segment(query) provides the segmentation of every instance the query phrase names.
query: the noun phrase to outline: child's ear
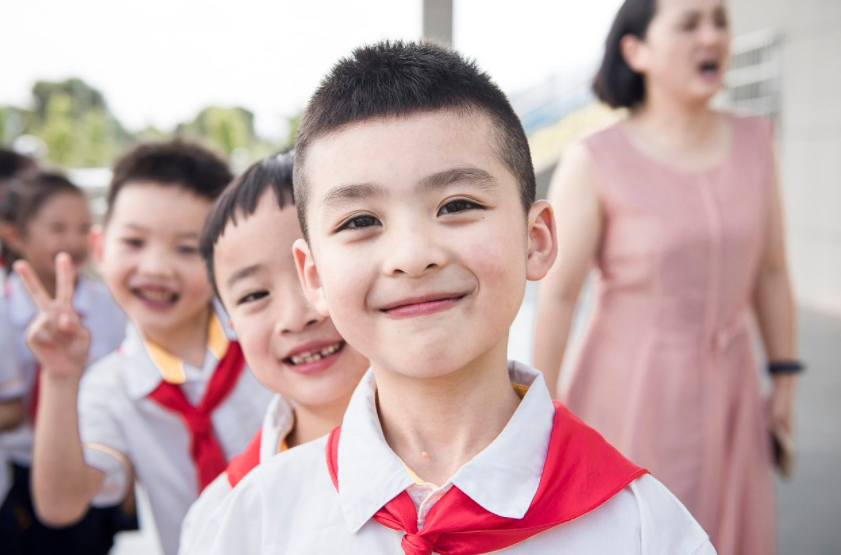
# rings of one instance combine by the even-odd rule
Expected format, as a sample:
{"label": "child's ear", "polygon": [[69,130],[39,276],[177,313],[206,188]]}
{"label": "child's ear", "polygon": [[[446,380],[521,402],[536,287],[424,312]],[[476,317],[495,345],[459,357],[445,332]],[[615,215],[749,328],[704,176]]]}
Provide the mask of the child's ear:
{"label": "child's ear", "polygon": [[549,271],[556,259],[558,250],[555,221],[553,209],[549,202],[544,200],[540,200],[534,203],[529,213],[528,222],[528,234],[527,275],[528,280],[536,281],[542,279]]}
{"label": "child's ear", "polygon": [[303,239],[297,239],[293,245],[293,253],[300,282],[307,300],[322,316],[329,316],[324,290],[311,251],[307,242]]}
{"label": "child's ear", "polygon": [[99,270],[102,262],[104,246],[104,228],[98,224],[93,226],[92,227],[89,236],[89,246],[92,260],[97,270]]}
{"label": "child's ear", "polygon": [[22,239],[16,225],[6,222],[0,222],[0,242],[8,246],[9,249],[14,252],[20,254],[23,248]]}

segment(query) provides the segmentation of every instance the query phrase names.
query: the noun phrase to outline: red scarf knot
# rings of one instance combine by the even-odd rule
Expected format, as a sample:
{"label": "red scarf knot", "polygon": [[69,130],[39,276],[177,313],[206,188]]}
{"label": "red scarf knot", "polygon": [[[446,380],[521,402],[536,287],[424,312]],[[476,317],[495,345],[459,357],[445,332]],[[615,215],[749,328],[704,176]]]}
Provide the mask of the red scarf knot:
{"label": "red scarf knot", "polygon": [[163,407],[179,415],[190,431],[190,453],[197,471],[199,492],[201,491],[223,472],[228,464],[223,450],[215,435],[211,416],[213,412],[227,397],[235,387],[245,365],[244,357],[239,343],[232,340],[210,379],[203,397],[197,407],[190,404],[179,385],[161,381],[157,388],[147,396]]}
{"label": "red scarf knot", "polygon": [[417,533],[407,533],[402,537],[401,547],[406,555],[431,555],[433,551],[434,547],[433,543]]}

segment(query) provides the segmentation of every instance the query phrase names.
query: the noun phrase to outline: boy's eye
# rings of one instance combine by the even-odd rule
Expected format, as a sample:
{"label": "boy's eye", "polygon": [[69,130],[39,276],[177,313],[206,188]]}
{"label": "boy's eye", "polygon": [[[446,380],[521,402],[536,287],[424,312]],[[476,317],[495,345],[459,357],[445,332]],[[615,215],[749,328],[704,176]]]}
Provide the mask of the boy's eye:
{"label": "boy's eye", "polygon": [[240,305],[257,301],[268,296],[268,291],[256,291],[245,295],[238,300],[236,304]]}
{"label": "boy's eye", "polygon": [[179,254],[192,255],[198,253],[198,249],[196,246],[188,245],[177,246],[177,251]]}
{"label": "boy's eye", "polygon": [[474,202],[462,199],[454,200],[447,203],[439,209],[438,215],[453,214],[475,209],[482,209],[482,206]]}
{"label": "boy's eye", "polygon": [[140,248],[143,246],[143,242],[141,239],[131,238],[127,238],[123,240],[123,243],[127,246],[131,248]]}
{"label": "boy's eye", "polygon": [[381,225],[378,219],[369,215],[359,215],[348,220],[339,227],[338,232],[346,229],[358,229]]}

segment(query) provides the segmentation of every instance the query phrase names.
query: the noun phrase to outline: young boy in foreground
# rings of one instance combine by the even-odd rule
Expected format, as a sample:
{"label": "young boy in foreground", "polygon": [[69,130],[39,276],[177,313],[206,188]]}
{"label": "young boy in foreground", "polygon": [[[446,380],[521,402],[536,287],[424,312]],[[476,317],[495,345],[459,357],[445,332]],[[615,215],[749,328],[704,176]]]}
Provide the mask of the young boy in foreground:
{"label": "young boy in foreground", "polygon": [[295,254],[304,289],[320,313],[329,315],[347,341],[370,359],[372,367],[352,397],[340,431],[277,457],[248,475],[207,524],[192,553],[394,553],[400,545],[406,554],[543,553],[714,554],[704,531],[661,484],[628,461],[551,397],[540,372],[506,359],[509,328],[522,301],[526,281],[543,278],[556,257],[553,214],[547,202],[535,200],[535,178],[523,129],[502,92],[474,64],[434,44],[384,43],[359,49],[336,65],[312,98],[298,132],[295,183],[297,207],[306,240],[297,241]]}
{"label": "young boy in foreground", "polygon": [[32,487],[37,512],[45,523],[61,527],[79,518],[90,507],[121,504],[133,487],[135,476],[147,490],[165,554],[176,554],[181,521],[201,490],[224,470],[232,456],[242,451],[261,420],[271,396],[247,371],[239,344],[227,338],[212,303],[212,291],[198,248],[199,234],[212,203],[232,178],[224,162],[207,150],[186,142],[141,145],[123,156],[116,166],[108,195],[109,209],[103,234],[94,250],[104,281],[131,321],[124,343],[113,353],[92,366],[80,381],[90,337],[70,303],[75,282],[71,258],[63,253],[56,258],[56,296],[51,298],[26,263],[14,266],[40,312],[29,328],[28,343],[41,364],[40,397],[35,435]]}
{"label": "young boy in foreground", "polygon": [[291,246],[302,236],[294,206],[292,180],[294,153],[287,152],[270,156],[255,164],[225,190],[208,216],[200,242],[200,250],[208,268],[208,273],[237,333],[250,369],[262,384],[277,393],[265,415],[263,426],[243,453],[235,458],[224,473],[205,489],[188,513],[182,528],[179,552],[186,552],[207,520],[241,479],[253,469],[278,453],[321,437],[340,424],[351,395],[368,366],[368,361],[344,342],[329,318],[320,314],[306,301],[298,278]]}

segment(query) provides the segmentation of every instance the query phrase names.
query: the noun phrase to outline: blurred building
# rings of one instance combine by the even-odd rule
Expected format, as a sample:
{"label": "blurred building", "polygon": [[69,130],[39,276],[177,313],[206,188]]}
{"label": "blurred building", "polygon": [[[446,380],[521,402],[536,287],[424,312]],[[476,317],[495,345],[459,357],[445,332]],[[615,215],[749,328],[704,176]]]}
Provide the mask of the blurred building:
{"label": "blurred building", "polygon": [[784,205],[786,213],[790,264],[799,304],[841,317],[841,59],[841,0],[730,0],[729,5],[734,36],[732,72],[728,79],[728,103],[771,115],[775,119]]}

